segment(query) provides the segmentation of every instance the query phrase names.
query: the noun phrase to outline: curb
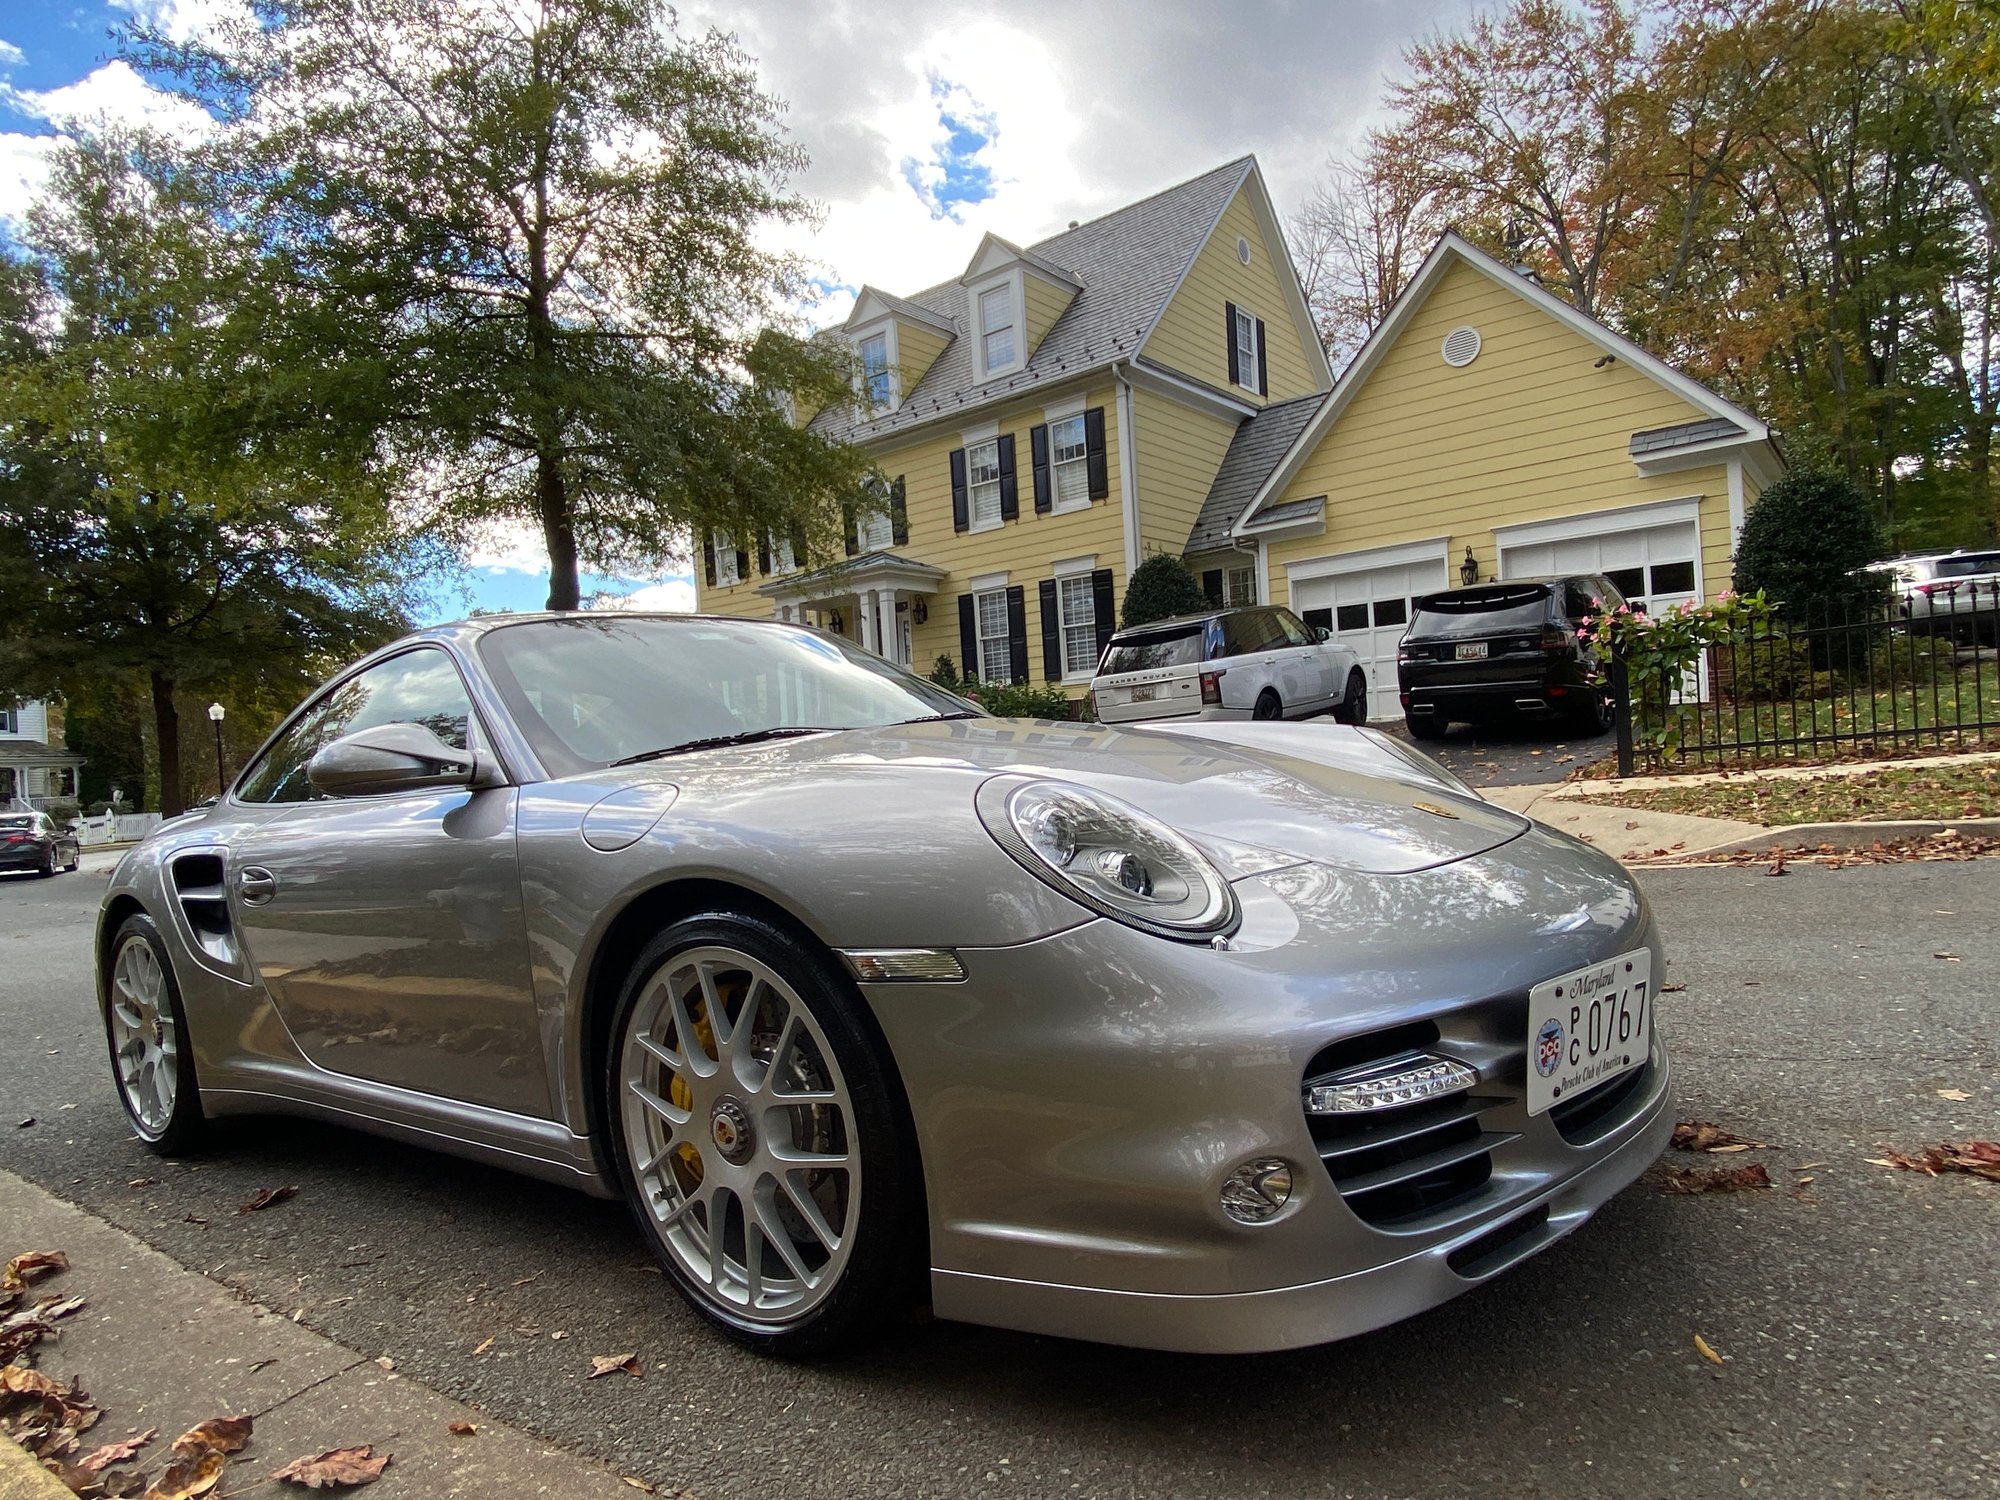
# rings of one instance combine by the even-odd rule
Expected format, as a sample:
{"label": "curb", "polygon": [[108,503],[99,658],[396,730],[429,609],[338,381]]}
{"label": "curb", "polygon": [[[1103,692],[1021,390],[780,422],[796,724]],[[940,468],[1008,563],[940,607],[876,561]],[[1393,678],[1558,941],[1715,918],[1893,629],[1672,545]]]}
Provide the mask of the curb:
{"label": "curb", "polygon": [[1762,833],[1698,849],[1677,852],[1675,860],[1658,863],[1683,862],[1719,855],[1808,846],[1830,846],[1837,850],[1865,850],[1878,843],[1919,840],[1949,833],[1961,836],[2000,837],[2000,817],[1951,820],[1889,821],[1856,821],[1802,824],[1770,828]]}
{"label": "curb", "polygon": [[0,1500],[75,1500],[73,1492],[24,1449],[9,1438],[0,1437]]}

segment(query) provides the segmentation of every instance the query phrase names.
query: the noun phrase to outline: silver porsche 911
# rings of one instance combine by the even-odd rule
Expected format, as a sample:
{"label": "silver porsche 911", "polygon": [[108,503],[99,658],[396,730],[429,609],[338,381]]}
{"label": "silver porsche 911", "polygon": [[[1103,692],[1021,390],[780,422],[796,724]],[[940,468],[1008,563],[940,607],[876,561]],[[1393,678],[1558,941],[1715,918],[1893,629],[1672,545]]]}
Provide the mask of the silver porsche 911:
{"label": "silver porsche 911", "polygon": [[624,1198],[675,1285],[705,1318],[757,1348],[804,1355],[846,1345],[925,1296],[944,1318],[1170,1350],[1255,1351],[1333,1340],[1404,1318],[1491,1278],[1574,1229],[1656,1159],[1669,1133],[1668,1065],[1653,1013],[1663,957],[1647,905],[1623,869],[1599,852],[1484,802],[1426,757],[1374,731],[1327,724],[1150,724],[1136,730],[997,718],[844,642],[792,625],[681,616],[550,615],[489,618],[425,632],[362,659],[294,713],[213,807],[169,822],[121,862],[100,913],[99,989],[117,1087],[139,1136],[164,1153],[186,1149],[210,1116],[274,1110],[332,1120]]}

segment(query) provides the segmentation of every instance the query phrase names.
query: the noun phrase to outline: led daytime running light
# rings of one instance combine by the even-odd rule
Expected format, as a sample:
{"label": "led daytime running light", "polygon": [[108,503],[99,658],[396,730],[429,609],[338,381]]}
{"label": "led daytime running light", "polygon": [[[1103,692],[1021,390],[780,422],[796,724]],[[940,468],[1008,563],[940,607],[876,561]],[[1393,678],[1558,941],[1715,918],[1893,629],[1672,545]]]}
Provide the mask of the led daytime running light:
{"label": "led daytime running light", "polygon": [[1335,1081],[1310,1085],[1304,1090],[1306,1112],[1318,1115],[1353,1115],[1400,1107],[1468,1089],[1479,1081],[1475,1069],[1454,1060],[1425,1055],[1383,1071],[1348,1081]]}

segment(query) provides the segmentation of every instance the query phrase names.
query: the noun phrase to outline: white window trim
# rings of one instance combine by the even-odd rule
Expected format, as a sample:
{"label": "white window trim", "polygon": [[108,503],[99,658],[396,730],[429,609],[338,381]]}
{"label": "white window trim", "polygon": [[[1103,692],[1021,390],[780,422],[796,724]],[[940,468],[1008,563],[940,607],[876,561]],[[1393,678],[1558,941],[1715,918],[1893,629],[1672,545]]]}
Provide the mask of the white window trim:
{"label": "white window trim", "polygon": [[868,397],[865,367],[856,373],[856,396],[864,419],[875,414],[897,410],[902,402],[900,358],[896,319],[890,316],[851,332],[850,336],[857,358],[861,358],[862,345],[869,339],[878,336],[883,337],[887,366],[889,393],[886,403],[878,406]]}
{"label": "white window trim", "polygon": [[[1027,332],[1025,324],[1025,290],[1023,269],[1017,265],[997,275],[985,278],[968,286],[969,308],[968,324],[972,335],[974,364],[978,380],[982,382],[1018,371],[1025,366],[1027,359]],[[1009,362],[989,366],[986,361],[986,332],[980,314],[980,302],[983,295],[1004,286],[1009,289],[1013,310],[1014,356]]]}
{"label": "white window trim", "polygon": [[[1262,602],[1258,597],[1257,575],[1259,570],[1254,562],[1224,565],[1223,571],[1224,606],[1232,608],[1254,606]],[[1230,598],[1230,580],[1233,573],[1243,573],[1249,576],[1249,599],[1240,602]]]}
{"label": "white window trim", "polygon": [[1059,578],[1079,574],[1087,574],[1095,571],[1097,567],[1097,559],[1095,553],[1056,561],[1051,566],[1051,574]]}
{"label": "white window trim", "polygon": [[[976,580],[972,589],[973,603],[975,660],[971,665],[971,675],[985,682],[1007,682],[1012,680],[1012,640],[1011,623],[1007,617],[1006,584],[980,586]],[[998,637],[1005,660],[1005,669],[999,676],[989,677],[983,673],[983,649],[986,643],[997,638],[983,632],[982,602],[984,597],[995,592],[1001,596],[1002,630]]]}
{"label": "white window trim", "polygon": [[787,574],[798,570],[799,563],[795,555],[781,564],[780,553],[781,545],[789,554],[792,544],[790,536],[780,538],[775,532],[768,535],[767,545],[772,563],[772,572],[774,576]]}
{"label": "white window trim", "polygon": [[996,588],[1006,588],[1009,584],[1010,573],[1004,570],[971,576],[968,581],[968,589],[975,593],[982,592]]}
{"label": "white window trim", "polygon": [[711,539],[715,554],[717,588],[735,587],[742,582],[737,566],[736,549],[732,534],[718,528],[711,531]]}
{"label": "white window trim", "polygon": [[1573,514],[1494,528],[1496,552],[1511,548],[1672,524],[1696,523],[1697,529],[1697,549],[1699,553],[1700,495],[1607,510]]}
{"label": "white window trim", "polygon": [[[1004,482],[998,477],[998,437],[997,422],[991,434],[976,441],[968,441],[965,446],[967,534],[990,532],[1001,528],[1005,523],[1004,498],[1001,492]],[[989,444],[995,445],[995,469],[996,511],[992,518],[982,519],[977,515],[974,492],[979,486],[973,479],[972,449]]]}
{"label": "white window trim", "polygon": [[1232,348],[1237,351],[1239,368],[1236,386],[1260,397],[1265,394],[1257,380],[1258,355],[1263,349],[1263,340],[1260,335],[1261,318],[1252,310],[1240,303],[1235,305],[1235,315],[1238,320],[1248,319],[1254,347],[1248,369],[1243,368],[1238,328],[1231,327]]}
{"label": "white window trim", "polygon": [[1082,415],[1086,409],[1087,395],[1080,394],[1069,398],[1046,405],[1042,410],[1043,422],[1052,424],[1058,421]]}
{"label": "white window trim", "polygon": [[[1089,569],[1072,566],[1079,561],[1095,561],[1091,560],[1072,559],[1069,566],[1057,564],[1053,571],[1056,580],[1057,642],[1064,669],[1062,679],[1063,683],[1088,682],[1095,677],[1095,660],[1082,669],[1072,670],[1069,665],[1068,648],[1068,632],[1071,626],[1063,610],[1063,583],[1082,577],[1087,578]],[[1095,628],[1095,601],[1093,593],[1091,626]]]}
{"label": "white window trim", "polygon": [[1081,421],[1082,410],[1079,402],[1078,410],[1065,416],[1051,419],[1049,423],[1049,479],[1052,515],[1071,514],[1089,510],[1093,503],[1089,494],[1088,471],[1088,431],[1086,426],[1084,433],[1085,454],[1083,458],[1070,461],[1084,465],[1085,480],[1081,497],[1065,502],[1059,496],[1056,475],[1059,466],[1055,456],[1054,427],[1058,422]]}
{"label": "white window trim", "polygon": [[1408,566],[1447,559],[1449,537],[1438,537],[1288,563],[1286,570],[1288,587],[1298,582],[1398,565]]}

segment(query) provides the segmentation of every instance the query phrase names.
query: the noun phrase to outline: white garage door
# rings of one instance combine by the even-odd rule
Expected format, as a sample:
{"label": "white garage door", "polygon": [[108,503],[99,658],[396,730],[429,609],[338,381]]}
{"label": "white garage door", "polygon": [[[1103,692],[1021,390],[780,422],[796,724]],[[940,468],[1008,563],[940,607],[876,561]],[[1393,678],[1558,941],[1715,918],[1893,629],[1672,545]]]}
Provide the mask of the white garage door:
{"label": "white garage door", "polygon": [[1370,716],[1377,719],[1398,719],[1401,712],[1397,695],[1396,651],[1409,620],[1414,598],[1447,587],[1445,562],[1441,559],[1417,563],[1381,566],[1292,580],[1293,607],[1309,625],[1327,627],[1337,641],[1356,651],[1368,679]]}
{"label": "white garage door", "polygon": [[1601,573],[1636,607],[1655,615],[1682,602],[1698,600],[1696,559],[1699,541],[1695,522],[1688,521],[1502,547],[1500,565],[1503,578],[1582,571]]}

